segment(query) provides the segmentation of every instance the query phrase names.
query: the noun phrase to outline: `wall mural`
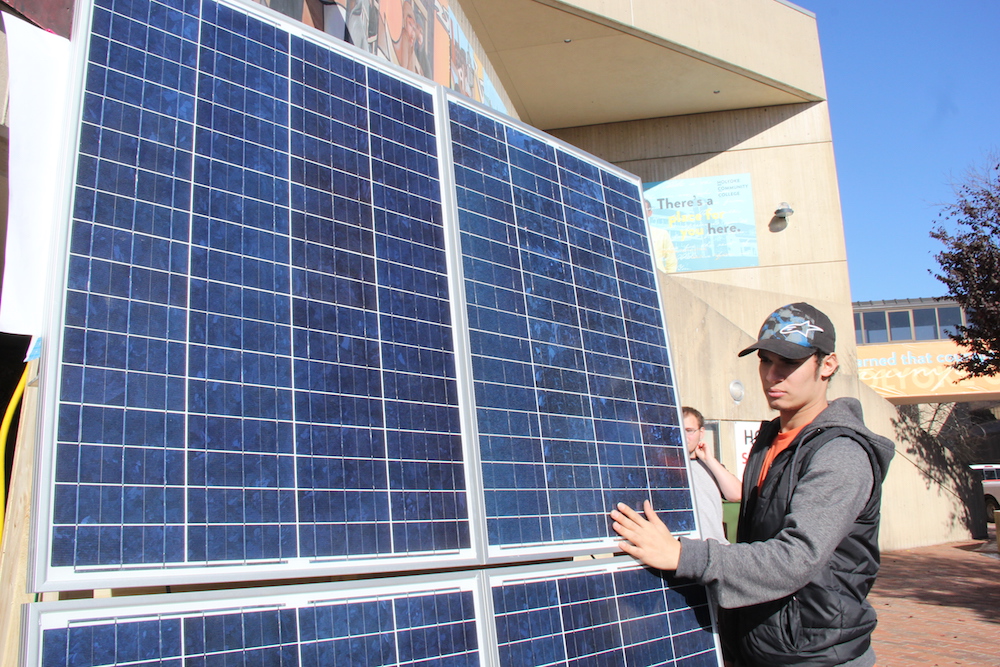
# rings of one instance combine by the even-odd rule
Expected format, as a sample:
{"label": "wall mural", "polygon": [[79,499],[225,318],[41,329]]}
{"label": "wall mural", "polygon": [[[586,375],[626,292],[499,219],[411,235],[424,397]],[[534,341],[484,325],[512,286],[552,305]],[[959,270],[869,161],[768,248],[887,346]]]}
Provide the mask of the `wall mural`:
{"label": "wall mural", "polygon": [[506,106],[467,37],[459,25],[447,0],[346,0],[346,21],[349,38],[353,44],[369,52],[451,88],[498,111],[507,112]]}

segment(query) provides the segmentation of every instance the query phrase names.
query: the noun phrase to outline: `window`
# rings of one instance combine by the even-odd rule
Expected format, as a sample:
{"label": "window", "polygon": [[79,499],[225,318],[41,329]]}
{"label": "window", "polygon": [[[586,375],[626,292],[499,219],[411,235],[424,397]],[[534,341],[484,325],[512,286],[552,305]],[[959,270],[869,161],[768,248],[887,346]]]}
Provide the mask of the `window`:
{"label": "window", "polygon": [[890,336],[893,341],[904,341],[913,339],[913,335],[910,322],[910,311],[907,310],[888,313]]}
{"label": "window", "polygon": [[940,334],[941,338],[946,338],[952,334],[957,332],[957,326],[962,324],[961,308],[957,307],[942,307],[937,309],[937,312],[940,325]]}
{"label": "window", "polygon": [[871,344],[888,342],[888,335],[886,321],[886,315],[884,311],[879,311],[875,312],[867,312],[863,313],[863,321],[865,333],[865,343]]}
{"label": "window", "polygon": [[936,308],[913,309],[913,322],[915,330],[915,339],[919,341],[928,340],[934,340],[938,338]]}
{"label": "window", "polygon": [[854,313],[855,340],[858,345],[885,343],[889,342],[947,340],[950,333],[957,333],[957,327],[967,323],[972,315],[958,306],[924,307],[884,310],[859,311]]}

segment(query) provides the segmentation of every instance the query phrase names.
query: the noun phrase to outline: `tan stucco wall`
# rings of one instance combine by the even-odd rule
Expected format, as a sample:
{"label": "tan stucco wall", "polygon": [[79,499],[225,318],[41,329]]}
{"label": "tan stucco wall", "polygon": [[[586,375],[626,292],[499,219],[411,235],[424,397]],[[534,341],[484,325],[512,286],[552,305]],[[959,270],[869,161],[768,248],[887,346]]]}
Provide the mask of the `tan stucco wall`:
{"label": "tan stucco wall", "polygon": [[696,3],[689,0],[561,0],[559,4],[580,9],[638,29],[650,35],[729,64],[733,67],[776,81],[793,88],[822,97],[826,96],[816,20],[811,13],[786,3],[773,0],[700,0]]}
{"label": "tan stucco wall", "polygon": [[[971,508],[967,506],[957,491],[956,473],[968,473],[966,466],[955,466],[952,458],[942,449],[937,453],[948,463],[944,466],[928,460],[913,444],[900,437],[900,417],[894,406],[859,381],[856,395],[862,399],[867,425],[873,430],[893,438],[896,444],[896,453],[884,484],[882,505],[883,519],[880,547],[884,550],[902,549],[931,544],[970,539],[970,531],[967,524]],[[974,499],[981,504],[983,498],[979,495]]]}
{"label": "tan stucco wall", "polygon": [[[942,460],[928,460],[920,449],[900,439],[899,417],[895,408],[858,380],[849,279],[832,139],[826,102],[822,102],[583,127],[554,132],[556,136],[639,175],[645,182],[750,173],[756,213],[759,267],[660,275],[660,285],[680,399],[699,408],[708,419],[719,420],[723,462],[735,469],[734,421],[758,421],[775,417],[761,395],[755,355],[738,359],[736,352],[753,341],[764,317],[780,304],[808,300],[831,316],[838,331],[838,355],[842,368],[830,384],[830,397],[851,396],[861,399],[870,429],[897,441],[897,454],[885,484],[881,543],[884,549],[896,549],[968,538],[967,510],[950,475],[937,473]],[[795,210],[784,230],[771,232],[773,212],[783,200]],[[729,384],[737,379],[745,386],[745,398],[737,404],[729,395]]]}
{"label": "tan stucco wall", "polygon": [[[845,245],[829,121],[825,102],[661,119],[557,131],[553,134],[640,176],[644,182],[750,173],[756,219],[759,263],[757,267],[660,275],[663,300],[682,400],[694,404],[712,419],[751,421],[769,417],[769,410],[754,390],[758,384],[754,359],[736,359],[738,347],[752,342],[763,318],[778,305],[807,299],[828,313],[841,333],[842,356],[854,359],[853,324]],[[785,229],[771,232],[772,215],[781,202],[789,202],[795,211]],[[740,380],[747,389],[747,398],[737,406],[726,390],[731,380]],[[851,374],[855,364],[845,363],[844,376]],[[725,329],[727,345],[718,338]]]}

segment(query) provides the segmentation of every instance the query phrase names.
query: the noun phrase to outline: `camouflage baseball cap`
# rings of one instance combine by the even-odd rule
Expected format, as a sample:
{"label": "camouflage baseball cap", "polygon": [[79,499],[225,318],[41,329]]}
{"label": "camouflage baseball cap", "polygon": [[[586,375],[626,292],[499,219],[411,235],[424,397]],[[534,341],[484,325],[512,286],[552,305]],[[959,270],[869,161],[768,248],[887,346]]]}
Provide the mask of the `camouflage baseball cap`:
{"label": "camouflage baseball cap", "polygon": [[818,350],[828,355],[835,350],[835,331],[832,322],[825,314],[809,304],[800,302],[783,306],[775,311],[766,319],[759,332],[757,342],[738,353],[741,358],[755,350],[768,350],[788,359],[803,359],[813,354]]}

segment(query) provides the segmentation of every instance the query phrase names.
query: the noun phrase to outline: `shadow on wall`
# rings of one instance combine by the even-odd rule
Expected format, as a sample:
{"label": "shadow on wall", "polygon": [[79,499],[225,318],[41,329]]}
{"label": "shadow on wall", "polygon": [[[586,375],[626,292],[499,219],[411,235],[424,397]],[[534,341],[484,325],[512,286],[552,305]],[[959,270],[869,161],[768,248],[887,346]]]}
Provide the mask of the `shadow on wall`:
{"label": "shadow on wall", "polygon": [[[591,126],[546,130],[552,135],[639,176],[645,182],[657,182],[671,179],[738,146],[743,146],[813,108],[818,102],[793,104],[630,121]],[[787,137],[777,137],[754,146],[761,148],[785,145]]]}
{"label": "shadow on wall", "polygon": [[927,488],[937,485],[958,495],[961,500],[962,512],[951,517],[952,521],[967,528],[975,539],[986,538],[987,530],[982,485],[969,466],[974,460],[981,436],[965,416],[965,411],[952,403],[937,404],[909,405],[897,406],[898,419],[892,419],[897,442],[906,445],[906,453],[916,457]]}

